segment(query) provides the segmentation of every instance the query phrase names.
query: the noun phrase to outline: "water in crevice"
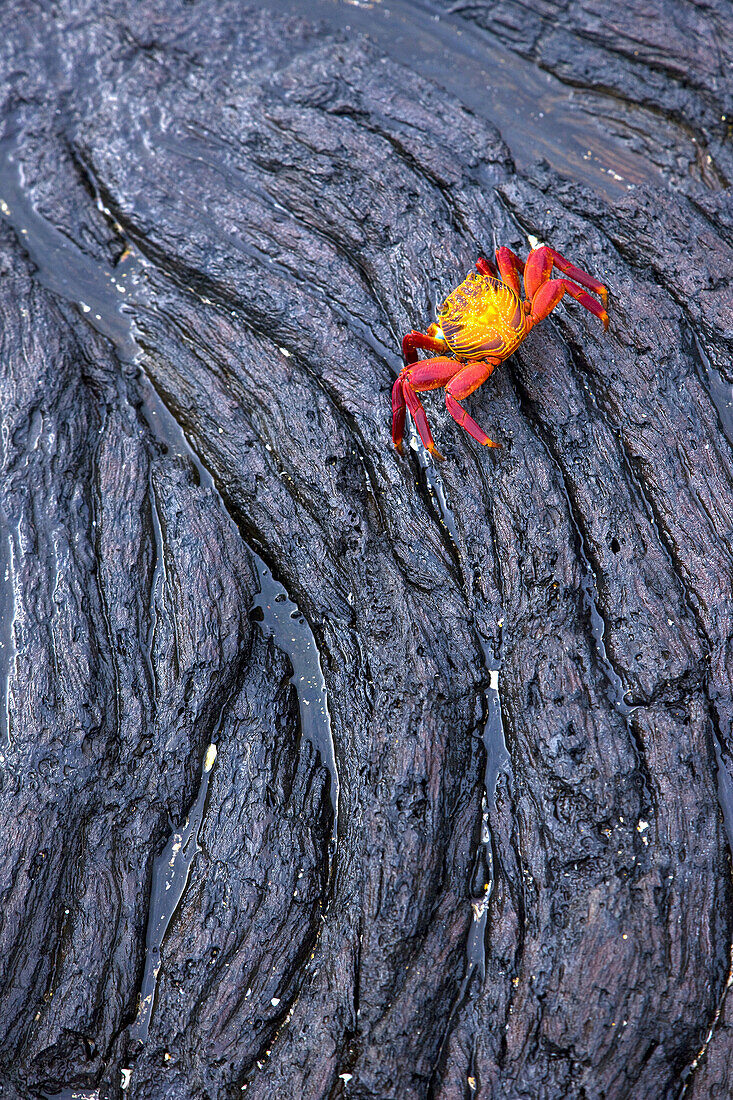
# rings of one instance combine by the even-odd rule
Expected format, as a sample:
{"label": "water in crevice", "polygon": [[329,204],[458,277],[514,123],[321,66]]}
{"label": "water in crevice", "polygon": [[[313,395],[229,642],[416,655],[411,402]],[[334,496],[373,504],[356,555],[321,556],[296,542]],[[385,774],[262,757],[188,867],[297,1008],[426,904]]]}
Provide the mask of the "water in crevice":
{"label": "water in crevice", "polygon": [[[587,540],[577,520],[570,494],[568,490],[563,469],[548,448],[548,455],[560,472],[559,484],[565,499],[569,520],[575,535],[581,567],[580,583],[595,649],[595,657],[606,681],[608,698],[615,710],[624,718],[626,725],[630,730],[630,719],[636,707],[627,701],[628,691],[612,663],[607,651],[605,638],[606,626],[599,608],[597,594],[598,587],[596,575],[589,558],[587,550]],[[634,745],[635,740],[631,734]]]}
{"label": "water in crevice", "polygon": [[[485,715],[483,731],[483,740],[486,756],[480,844],[475,857],[473,879],[471,885],[473,920],[467,943],[467,967],[461,994],[470,987],[473,976],[477,971],[483,983],[486,966],[486,948],[485,943],[488,908],[494,885],[493,841],[489,824],[489,815],[494,807],[499,774],[510,772],[510,758],[506,742],[499,685],[502,661],[502,643],[500,634],[498,653],[481,638],[485,666],[489,673],[489,684],[485,694]],[[502,619],[499,624],[500,632],[503,624]]]}
{"label": "water in crevice", "polygon": [[260,592],[250,616],[260,622],[264,634],[272,637],[278,647],[289,655],[294,668],[293,682],[298,692],[302,736],[311,742],[320,754],[332,777],[331,796],[335,823],[338,804],[338,779],[332,737],[324,737],[324,731],[331,731],[327,691],[319,654],[312,632],[304,617],[281,583],[275,579],[267,566],[260,559],[258,566]]}
{"label": "water in crevice", "polygon": [[11,673],[17,656],[14,627],[15,619],[15,604],[13,574],[13,545],[11,529],[4,509],[0,506],[0,767],[3,761],[3,751],[10,747],[11,735],[10,694]]}
{"label": "water in crevice", "polygon": [[[287,654],[293,667],[292,681],[298,694],[302,736],[313,744],[330,774],[330,792],[334,815],[334,823],[331,844],[333,850],[337,833],[337,819],[339,784],[326,687],[318,648],[312,631],[305,617],[282,583],[273,577],[271,570],[259,554],[248,544],[258,578],[259,592],[249,614],[266,636],[272,637],[279,648]],[[213,477],[189,443],[182,429],[151,383],[147,382],[143,390],[142,413],[154,437],[170,452],[188,458],[195,466],[201,485],[220,496]],[[221,500],[221,506],[227,516],[225,505]]]}
{"label": "water in crevice", "polygon": [[733,387],[712,364],[697,333],[690,328],[690,346],[693,356],[697,361],[700,380],[716,410],[721,431],[733,448]]}
{"label": "water in crevice", "polygon": [[[456,1004],[461,1005],[468,989],[478,989],[471,982],[477,971],[482,982],[485,976],[486,956],[485,940],[488,909],[494,881],[493,843],[489,823],[489,815],[494,805],[496,789],[499,774],[510,770],[510,758],[506,743],[499,687],[502,658],[503,618],[498,623],[500,640],[497,653],[477,631],[477,637],[483,653],[484,666],[489,675],[489,683],[484,695],[484,720],[482,736],[485,752],[484,790],[482,800],[481,834],[474,860],[469,890],[473,915],[466,946],[466,967]],[[422,468],[433,504],[452,548],[455,560],[459,562],[459,538],[454,516],[439,469],[429,457],[419,441],[411,417],[409,442]]]}
{"label": "water in crevice", "polygon": [[80,1087],[78,1088],[70,1088],[54,1093],[42,1094],[45,1100],[99,1100],[100,1094],[98,1089]]}
{"label": "water in crevice", "polygon": [[216,757],[216,740],[224,714],[223,709],[212,735],[212,741],[205,753],[198,793],[183,826],[172,833],[163,849],[154,862],[147,930],[144,974],[140,989],[138,1014],[129,1032],[131,1043],[143,1044],[147,1038],[153,1009],[161,958],[161,949],[169,924],[186,888],[192,862],[198,847],[198,838],[203,818],[211,773]]}
{"label": "water in crevice", "polygon": [[[140,410],[153,438],[167,454],[181,456],[194,465],[201,485],[215,494],[228,521],[234,525],[212,476],[190,444],[184,432],[142,370],[132,327],[136,298],[144,299],[145,267],[129,251],[114,269],[88,256],[35,210],[24,186],[15,156],[18,144],[17,134],[0,140],[0,213],[14,229],[20,244],[36,268],[35,277],[40,284],[77,308],[80,314],[96,331],[113,342],[122,372],[134,380],[141,399]],[[315,639],[304,616],[260,556],[249,547],[260,581],[260,595],[255,607],[261,611],[260,628],[286,652],[294,668],[293,683],[298,694],[303,736],[313,744],[330,773],[334,823],[330,855],[333,862],[337,832],[338,780],[325,684]],[[173,832],[155,865],[148,922],[145,976],[141,993],[141,1012],[133,1028],[133,1038],[144,1041],[150,1020],[161,947],[171,917],[185,889],[203,815],[215,749],[212,744],[203,763],[200,787],[185,824]],[[8,725],[7,703],[12,663],[13,595],[9,538],[0,530],[0,701],[0,730],[7,745]],[[154,591],[163,583],[162,536],[157,527]],[[73,1097],[96,1096],[94,1090],[72,1089],[56,1095],[55,1100],[69,1100]],[[155,504],[153,495],[153,519],[155,528]]]}
{"label": "water in crevice", "polygon": [[445,535],[449,542],[453,556],[458,565],[460,559],[458,549],[459,539],[452,510],[448,502],[443,481],[438,468],[435,463],[428,455],[419,439],[412,417],[410,417],[409,429],[411,433],[408,438],[410,447],[415,453],[422,468],[432,502]]}

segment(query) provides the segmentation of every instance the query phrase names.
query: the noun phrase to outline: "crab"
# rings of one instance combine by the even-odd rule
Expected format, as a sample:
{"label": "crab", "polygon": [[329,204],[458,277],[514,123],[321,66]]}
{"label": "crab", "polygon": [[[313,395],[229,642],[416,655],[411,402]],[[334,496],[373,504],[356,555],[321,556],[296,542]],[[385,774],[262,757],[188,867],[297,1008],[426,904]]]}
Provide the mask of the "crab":
{"label": "crab", "polygon": [[[511,356],[536,324],[548,316],[567,292],[608,328],[607,287],[544,244],[531,251],[525,264],[507,246],[496,249],[496,265],[480,257],[473,272],[447,297],[437,311],[438,323],[429,325],[426,333],[411,331],[403,338],[402,347],[405,364],[392,389],[393,443],[401,455],[407,409],[412,415],[421,441],[436,460],[444,458],[435,446],[425,412],[417,393],[444,387],[447,408],[452,417],[478,442],[489,447],[498,447],[459,403],[485,382],[499,363]],[[418,349],[439,353],[437,357],[419,360]],[[554,268],[567,278],[552,278]],[[523,301],[520,280],[522,274],[526,297]],[[599,296],[602,306],[588,291]]]}

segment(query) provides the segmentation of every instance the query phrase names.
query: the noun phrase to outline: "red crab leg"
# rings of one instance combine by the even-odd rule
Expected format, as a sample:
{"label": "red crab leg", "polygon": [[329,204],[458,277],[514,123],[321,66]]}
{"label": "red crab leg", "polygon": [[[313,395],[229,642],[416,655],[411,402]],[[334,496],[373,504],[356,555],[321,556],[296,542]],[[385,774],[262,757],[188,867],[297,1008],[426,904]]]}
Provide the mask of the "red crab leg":
{"label": "red crab leg", "polygon": [[443,457],[435,446],[425,411],[414,390],[408,381],[403,381],[403,388],[404,397],[413,419],[422,443],[433,456],[442,461]]}
{"label": "red crab leg", "polygon": [[438,339],[426,334],[413,330],[405,335],[402,342],[402,352],[406,365],[415,364],[418,360],[417,349],[429,350],[439,352],[445,352],[447,348],[445,341]]}
{"label": "red crab leg", "polygon": [[392,425],[392,434],[394,446],[400,454],[404,454],[403,443],[404,432],[406,416],[406,404],[404,395],[402,378],[398,377],[392,388],[392,408],[393,412]]}
{"label": "red crab leg", "polygon": [[494,278],[497,278],[499,273],[494,263],[483,258],[479,258],[476,263],[476,267],[480,274]]}
{"label": "red crab leg", "polygon": [[405,405],[410,411],[423,444],[433,456],[439,459],[443,457],[437,450],[434,443],[424,408],[417,397],[417,393],[445,386],[454,375],[461,370],[462,364],[454,359],[439,357],[405,367],[393,386],[392,394],[393,414],[393,441],[398,451],[403,454],[402,444],[405,419]]}
{"label": "red crab leg", "polygon": [[550,279],[553,265],[552,251],[545,245],[531,251],[525,265],[524,280],[526,295],[532,301],[542,285]]}
{"label": "red crab leg", "polygon": [[606,310],[600,306],[596,299],[568,279],[561,280],[564,285],[566,292],[573,297],[590,312],[601,320],[605,330],[608,330],[609,319]]}
{"label": "red crab leg", "polygon": [[511,288],[521,301],[522,293],[519,277],[524,273],[525,265],[510,248],[504,246],[496,250],[497,265],[503,282]]}
{"label": "red crab leg", "polygon": [[455,374],[446,387],[446,405],[451,415],[459,425],[481,444],[491,447],[500,447],[501,445],[491,440],[483,430],[457,402],[467,397],[486,381],[501,360],[496,358],[491,360],[478,361],[464,367]]}
{"label": "red crab leg", "polygon": [[564,274],[569,276],[571,280],[592,291],[599,295],[605,311],[608,305],[608,291],[604,284],[569,262],[562,255],[549,248],[555,267]]}
{"label": "red crab leg", "polygon": [[556,279],[543,282],[532,299],[529,321],[533,325],[546,318],[559,302],[563,296],[567,292],[602,322],[606,330],[608,326],[608,315],[598,302],[582,289],[568,279]]}
{"label": "red crab leg", "polygon": [[[403,358],[408,366],[418,362],[418,349],[444,351],[446,346],[444,341],[437,340],[430,335],[414,330],[404,336],[402,343]],[[406,413],[406,405],[401,381],[402,374],[392,389],[393,424],[392,428],[393,442],[399,453],[403,453],[402,442],[403,438]]]}
{"label": "red crab leg", "polygon": [[533,299],[542,284],[549,280],[554,266],[582,286],[597,293],[601,299],[605,310],[607,306],[608,291],[604,285],[594,278],[573,265],[563,257],[547,246],[541,246],[530,253],[525,268],[524,279],[527,297]]}

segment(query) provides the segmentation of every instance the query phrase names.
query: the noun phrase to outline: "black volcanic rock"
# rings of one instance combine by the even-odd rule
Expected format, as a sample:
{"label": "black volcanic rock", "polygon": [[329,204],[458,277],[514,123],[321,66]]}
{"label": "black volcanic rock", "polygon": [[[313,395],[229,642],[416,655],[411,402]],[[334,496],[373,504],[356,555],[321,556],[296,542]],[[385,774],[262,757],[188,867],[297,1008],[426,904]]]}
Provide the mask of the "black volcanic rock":
{"label": "black volcanic rock", "polygon": [[[727,987],[733,929],[729,843],[733,774],[733,332],[730,101],[733,46],[723,4],[596,5],[446,4],[440,23],[414,3],[364,11],[323,4],[69,0],[52,8],[21,0],[0,43],[0,409],[2,480],[0,719],[0,1100],[88,1095],[150,1100],[265,1098],[641,1100],[727,1096],[733,1043]],[[431,322],[435,305],[497,241],[523,254],[542,239],[610,287],[610,330],[566,300],[467,404],[502,450],[481,449],[448,417],[439,393],[424,400],[445,464],[436,472],[418,446],[400,458],[390,444],[390,396],[403,332]],[[304,675],[259,597],[264,562],[310,626],[323,673],[336,766],[305,716]],[[179,844],[181,899],[166,919],[148,1027],[145,1007],[164,863]],[[526,96],[530,77],[550,90],[512,120],[511,82]]]}

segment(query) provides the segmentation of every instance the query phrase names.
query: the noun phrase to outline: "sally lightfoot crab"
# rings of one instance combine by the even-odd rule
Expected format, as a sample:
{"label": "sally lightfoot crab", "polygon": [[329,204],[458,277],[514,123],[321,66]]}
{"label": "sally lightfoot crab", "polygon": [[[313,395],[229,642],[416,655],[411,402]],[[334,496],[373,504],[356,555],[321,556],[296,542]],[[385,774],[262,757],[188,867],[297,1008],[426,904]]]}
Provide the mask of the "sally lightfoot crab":
{"label": "sally lightfoot crab", "polygon": [[[545,245],[531,251],[525,265],[507,246],[496,250],[496,265],[479,258],[476,268],[445,300],[437,310],[438,324],[431,324],[426,333],[411,331],[403,338],[402,347],[405,364],[392,389],[393,424],[392,431],[394,444],[401,454],[407,408],[411,413],[423,444],[436,459],[443,459],[434,443],[425,412],[417,393],[444,387],[447,409],[456,421],[478,442],[491,447],[498,447],[459,404],[487,380],[496,366],[512,354],[538,322],[547,317],[567,292],[608,327],[606,286]],[[439,353],[437,357],[418,360],[418,349]],[[567,278],[551,278],[554,268]],[[526,298],[522,300],[520,281],[522,274]],[[602,305],[588,293],[588,289],[600,297]]]}

